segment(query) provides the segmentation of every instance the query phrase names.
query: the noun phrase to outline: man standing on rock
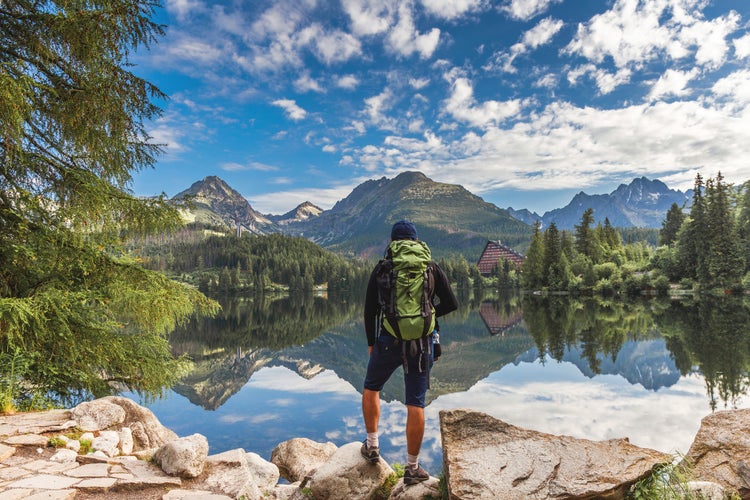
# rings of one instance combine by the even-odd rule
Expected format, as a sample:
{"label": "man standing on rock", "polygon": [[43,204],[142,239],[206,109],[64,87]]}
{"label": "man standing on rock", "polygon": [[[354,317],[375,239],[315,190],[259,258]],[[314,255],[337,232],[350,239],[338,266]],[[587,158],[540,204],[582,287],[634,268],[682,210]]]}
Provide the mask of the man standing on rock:
{"label": "man standing on rock", "polygon": [[437,318],[457,309],[458,303],[445,274],[431,259],[429,247],[418,239],[415,225],[408,221],[399,221],[393,225],[386,258],[380,261],[371,274],[366,293],[364,312],[364,322],[370,354],[362,399],[362,407],[367,436],[360,451],[367,461],[374,464],[379,460],[378,424],[380,415],[380,390],[398,367],[403,366],[405,387],[407,456],[404,482],[407,486],[429,479],[429,474],[419,466],[419,454],[424,433],[424,411],[426,392],[429,386],[429,371],[436,356]]}

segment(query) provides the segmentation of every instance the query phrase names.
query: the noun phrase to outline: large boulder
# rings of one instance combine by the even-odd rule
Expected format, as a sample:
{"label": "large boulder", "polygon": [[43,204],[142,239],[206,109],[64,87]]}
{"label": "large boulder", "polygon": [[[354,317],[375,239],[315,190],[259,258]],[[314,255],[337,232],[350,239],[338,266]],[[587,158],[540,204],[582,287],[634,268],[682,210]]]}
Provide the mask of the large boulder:
{"label": "large boulder", "polygon": [[193,435],[171,441],[161,446],[155,453],[153,458],[161,467],[163,471],[170,475],[186,478],[193,478],[199,476],[203,471],[209,448],[208,442],[205,436],[197,433]]}
{"label": "large boulder", "polygon": [[259,454],[252,452],[247,452],[246,455],[247,464],[256,482],[261,490],[273,489],[278,483],[280,475],[278,467],[274,464],[265,460]]}
{"label": "large boulder", "polygon": [[179,438],[176,433],[162,425],[156,416],[149,409],[139,405],[128,398],[117,396],[110,396],[96,401],[99,401],[111,403],[120,407],[124,410],[125,416],[121,426],[131,428],[133,443],[133,451],[136,452],[158,448],[164,444]]}
{"label": "large boulder", "polygon": [[330,458],[337,449],[336,445],[330,442],[324,443],[319,443],[306,438],[294,438],[279,444],[272,452],[271,462],[278,467],[281,477],[290,482],[302,481]]}
{"label": "large boulder", "polygon": [[580,498],[620,498],[633,483],[649,474],[655,465],[671,461],[671,456],[654,450],[637,447],[629,443],[627,439],[616,439],[599,442],[565,436],[556,436],[516,427],[483,413],[461,409],[440,411],[443,452],[443,464],[451,499],[479,499],[492,498],[515,499]]}
{"label": "large boulder", "polygon": [[361,443],[350,443],[341,447],[322,465],[314,472],[308,485],[314,498],[324,498],[328,500],[348,500],[354,498],[371,498],[375,492],[385,484],[386,480],[393,472],[391,468],[383,459],[374,464],[367,462],[360,454]]}
{"label": "large boulder", "polygon": [[750,409],[719,411],[707,416],[702,419],[700,428],[685,458],[692,470],[695,478],[702,480],[716,483],[728,490],[735,490],[744,498],[750,498]]}
{"label": "large boulder", "polygon": [[84,431],[97,431],[107,429],[123,423],[126,415],[125,411],[122,407],[104,399],[98,399],[93,401],[81,403],[71,410],[71,416],[77,423],[78,427]]}

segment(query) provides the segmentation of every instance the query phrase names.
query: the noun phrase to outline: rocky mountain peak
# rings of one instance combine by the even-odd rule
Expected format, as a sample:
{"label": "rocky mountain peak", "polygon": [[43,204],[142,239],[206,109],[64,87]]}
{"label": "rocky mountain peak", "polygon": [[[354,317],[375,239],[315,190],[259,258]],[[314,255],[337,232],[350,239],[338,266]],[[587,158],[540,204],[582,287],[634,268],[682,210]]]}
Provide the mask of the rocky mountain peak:
{"label": "rocky mountain peak", "polygon": [[277,224],[284,225],[296,222],[302,222],[319,216],[324,210],[308,201],[305,201],[294,209],[280,216],[273,215],[269,215],[268,218],[276,222]]}
{"label": "rocky mountain peak", "polygon": [[238,192],[232,188],[222,179],[216,176],[209,176],[194,183],[187,189],[175,195],[173,199],[180,200],[188,199],[194,207],[190,211],[191,221],[222,225],[233,229],[237,228],[257,233],[263,233],[273,228],[274,223],[266,217],[254,210],[248,201]]}

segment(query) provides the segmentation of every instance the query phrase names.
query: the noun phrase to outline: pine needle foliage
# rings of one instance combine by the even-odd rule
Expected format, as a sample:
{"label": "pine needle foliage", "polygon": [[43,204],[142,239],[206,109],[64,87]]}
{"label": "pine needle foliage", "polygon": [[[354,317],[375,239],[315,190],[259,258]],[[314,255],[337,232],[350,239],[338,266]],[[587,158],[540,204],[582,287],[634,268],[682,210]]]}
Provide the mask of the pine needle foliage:
{"label": "pine needle foliage", "polygon": [[[117,383],[132,390],[157,391],[177,376],[185,362],[172,358],[165,334],[195,314],[213,314],[218,306],[196,291],[143,268],[126,254],[123,243],[127,237],[174,229],[181,223],[178,211],[166,203],[165,195],[150,199],[137,198],[129,188],[133,172],[152,167],[161,147],[149,139],[145,125],[161,113],[154,100],[166,98],[157,87],[131,73],[130,55],[137,49],[147,49],[164,31],[152,19],[159,2],[132,0],[5,0],[0,3],[0,355],[22,356],[25,362],[13,374],[14,399],[39,390],[51,391],[61,404],[75,396],[99,396],[113,392]],[[0,377],[9,376],[2,365]]]}

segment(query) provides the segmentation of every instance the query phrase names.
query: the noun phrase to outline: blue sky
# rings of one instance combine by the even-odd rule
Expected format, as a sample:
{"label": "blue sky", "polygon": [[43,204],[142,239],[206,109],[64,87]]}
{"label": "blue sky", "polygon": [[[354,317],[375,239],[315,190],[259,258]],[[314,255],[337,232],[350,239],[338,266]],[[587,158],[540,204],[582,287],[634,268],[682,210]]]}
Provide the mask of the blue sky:
{"label": "blue sky", "polygon": [[605,194],[636,177],[658,178],[674,189],[690,189],[697,172],[712,178],[720,171],[727,181],[738,183],[750,179],[750,0],[309,0],[243,1],[165,0],[157,19],[166,25],[166,36],[134,58],[136,72],[169,94],[162,117],[148,126],[153,141],[167,145],[154,169],[136,173],[132,188],[137,195],[176,194],[207,175],[218,175],[241,193],[259,212],[281,214],[308,200],[327,210],[363,181],[417,169],[435,181],[460,184],[495,205],[543,212],[566,205],[575,193]]}

